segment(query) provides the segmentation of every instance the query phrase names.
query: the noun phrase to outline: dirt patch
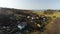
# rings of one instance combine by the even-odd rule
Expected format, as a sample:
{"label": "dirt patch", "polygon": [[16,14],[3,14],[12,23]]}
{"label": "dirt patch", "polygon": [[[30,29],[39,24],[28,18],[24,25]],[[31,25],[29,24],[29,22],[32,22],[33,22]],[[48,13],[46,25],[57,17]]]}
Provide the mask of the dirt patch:
{"label": "dirt patch", "polygon": [[48,29],[47,27],[46,31],[41,33],[42,34],[60,34],[60,18],[56,18],[53,22],[53,23],[48,26],[50,28]]}

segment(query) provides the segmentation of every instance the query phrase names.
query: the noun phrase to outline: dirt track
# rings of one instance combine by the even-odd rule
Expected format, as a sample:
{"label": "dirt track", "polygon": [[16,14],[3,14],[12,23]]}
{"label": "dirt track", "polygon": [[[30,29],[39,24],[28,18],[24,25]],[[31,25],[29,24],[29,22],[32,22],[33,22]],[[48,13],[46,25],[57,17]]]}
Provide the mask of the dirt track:
{"label": "dirt track", "polygon": [[50,28],[46,29],[46,31],[41,33],[42,34],[60,34],[60,18],[56,18],[53,22],[53,23],[48,26]]}

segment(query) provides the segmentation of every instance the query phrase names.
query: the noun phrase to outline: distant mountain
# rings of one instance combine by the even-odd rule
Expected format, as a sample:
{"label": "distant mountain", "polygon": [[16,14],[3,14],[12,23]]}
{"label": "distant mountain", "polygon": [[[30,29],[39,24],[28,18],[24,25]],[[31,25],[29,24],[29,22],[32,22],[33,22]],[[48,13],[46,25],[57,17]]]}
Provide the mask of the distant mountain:
{"label": "distant mountain", "polygon": [[32,10],[35,11],[40,12],[45,10]]}

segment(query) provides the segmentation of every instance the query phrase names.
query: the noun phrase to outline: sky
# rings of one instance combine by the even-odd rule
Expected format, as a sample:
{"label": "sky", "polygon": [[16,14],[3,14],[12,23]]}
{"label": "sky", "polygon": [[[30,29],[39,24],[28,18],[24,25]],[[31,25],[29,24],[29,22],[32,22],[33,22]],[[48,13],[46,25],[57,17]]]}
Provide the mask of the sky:
{"label": "sky", "polygon": [[30,10],[31,9],[38,10],[43,9],[41,10],[48,9],[60,9],[60,0],[0,0],[0,7],[4,7],[11,8],[22,9],[26,9]]}

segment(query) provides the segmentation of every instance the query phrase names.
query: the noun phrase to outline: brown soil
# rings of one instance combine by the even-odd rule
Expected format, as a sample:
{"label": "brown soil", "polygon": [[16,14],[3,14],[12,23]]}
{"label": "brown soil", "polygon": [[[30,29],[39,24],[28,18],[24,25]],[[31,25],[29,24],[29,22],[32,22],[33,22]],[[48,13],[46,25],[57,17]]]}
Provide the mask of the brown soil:
{"label": "brown soil", "polygon": [[42,34],[60,34],[60,18],[56,18],[53,22],[51,26],[51,23],[48,27],[50,28],[48,29],[47,27],[46,31],[41,33]]}

